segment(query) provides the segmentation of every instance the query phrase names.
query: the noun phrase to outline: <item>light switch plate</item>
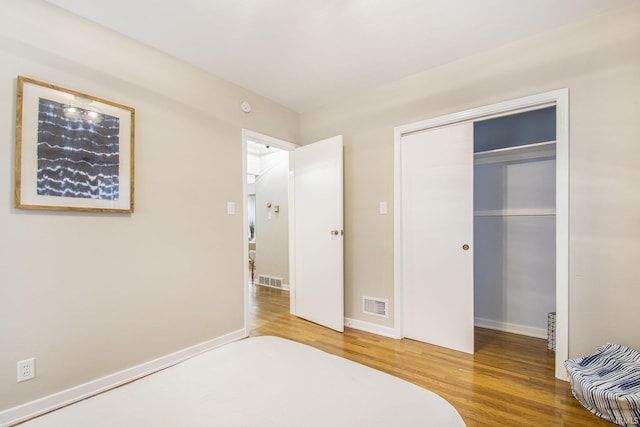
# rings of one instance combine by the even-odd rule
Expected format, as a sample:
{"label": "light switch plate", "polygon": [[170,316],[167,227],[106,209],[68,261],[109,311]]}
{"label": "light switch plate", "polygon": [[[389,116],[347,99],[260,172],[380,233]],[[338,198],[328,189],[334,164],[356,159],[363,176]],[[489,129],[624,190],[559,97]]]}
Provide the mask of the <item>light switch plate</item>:
{"label": "light switch plate", "polygon": [[379,203],[379,213],[382,214],[387,214],[387,202],[385,201]]}
{"label": "light switch plate", "polygon": [[227,211],[228,215],[235,215],[236,211],[236,206],[234,202],[227,202]]}

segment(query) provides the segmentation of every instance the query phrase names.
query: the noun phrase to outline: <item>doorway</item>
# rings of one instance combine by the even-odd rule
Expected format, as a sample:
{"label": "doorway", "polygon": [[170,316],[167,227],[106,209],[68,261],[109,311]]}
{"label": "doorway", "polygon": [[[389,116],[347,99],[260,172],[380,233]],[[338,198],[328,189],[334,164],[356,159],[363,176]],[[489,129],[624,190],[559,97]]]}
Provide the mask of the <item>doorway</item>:
{"label": "doorway", "polygon": [[248,237],[249,256],[253,283],[258,285],[287,290],[289,289],[289,255],[288,238],[289,218],[288,195],[289,156],[287,151],[249,139],[247,143],[247,211],[249,228]]}
{"label": "doorway", "polygon": [[244,285],[245,327],[249,326],[249,286],[259,285],[267,287],[288,290],[290,281],[289,276],[290,269],[289,260],[290,235],[289,206],[290,195],[289,180],[289,163],[290,153],[297,145],[266,135],[243,129],[242,134],[243,178],[243,202],[244,258],[249,266],[245,270]]}
{"label": "doorway", "polygon": [[[247,179],[247,142],[251,141],[288,151],[289,158],[288,183],[288,206],[290,213],[288,233],[290,296],[290,313],[338,331],[344,331],[343,188],[343,138],[339,135],[301,146],[244,129],[242,134],[243,166],[243,213],[245,238],[250,234],[247,207],[248,190]],[[245,304],[245,325],[248,325],[248,295],[249,269],[246,269],[243,289]],[[275,214],[276,204],[263,201],[270,214]],[[256,244],[256,264],[259,264],[260,250]],[[245,259],[249,259],[248,243],[244,247]],[[256,234],[260,234],[260,224],[258,219]],[[257,198],[256,209],[260,209],[260,202]]]}
{"label": "doorway", "polygon": [[[566,379],[563,363],[568,357],[568,90],[564,89],[492,105],[402,126],[395,129],[395,261],[395,297],[397,306],[395,322],[398,336],[405,336],[405,319],[403,302],[405,283],[415,279],[410,276],[411,272],[404,268],[405,257],[410,258],[412,253],[407,253],[407,241],[413,239],[424,242],[420,237],[411,236],[404,221],[404,214],[411,209],[403,203],[403,180],[409,180],[403,168],[403,143],[415,140],[415,135],[421,134],[425,135],[439,129],[468,127],[475,122],[493,117],[510,115],[519,112],[552,106],[556,107],[557,132],[555,145],[556,165],[556,194],[555,247],[556,269],[555,273],[556,291],[556,357],[555,370],[557,378]],[[437,306],[436,312],[441,312],[454,317],[454,321],[432,318],[428,322],[440,331],[439,335],[444,336],[465,334],[473,336],[473,308],[468,309],[469,289],[473,292],[473,286],[465,285],[461,289],[445,287],[446,282],[431,281],[422,277],[422,281],[432,283],[428,286],[438,287],[430,295],[444,295],[443,300],[448,307]],[[452,243],[457,251],[456,257],[466,263],[473,263],[473,233]],[[467,155],[464,160],[467,169],[473,167],[473,155]],[[463,311],[455,304],[463,298],[467,303]],[[469,221],[473,221],[473,212],[466,204],[463,208],[468,210]],[[448,271],[459,271],[455,265],[449,265]],[[473,274],[466,279],[473,282]],[[444,191],[442,198],[448,197]],[[468,272],[469,268],[461,267]],[[452,325],[459,329],[451,329]]]}
{"label": "doorway", "polygon": [[473,140],[474,144],[474,314],[475,326],[546,339],[550,314],[555,312],[555,204],[556,196],[555,171],[556,107],[551,106],[474,122]]}

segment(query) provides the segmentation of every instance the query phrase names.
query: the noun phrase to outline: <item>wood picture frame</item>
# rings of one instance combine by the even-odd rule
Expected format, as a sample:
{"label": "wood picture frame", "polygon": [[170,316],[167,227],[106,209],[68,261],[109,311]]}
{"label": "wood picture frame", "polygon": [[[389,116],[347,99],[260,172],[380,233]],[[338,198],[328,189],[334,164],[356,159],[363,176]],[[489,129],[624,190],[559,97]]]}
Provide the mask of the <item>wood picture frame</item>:
{"label": "wood picture frame", "polygon": [[16,113],[15,208],[25,209],[60,210],[95,212],[134,213],[134,148],[135,112],[134,108],[18,75]]}

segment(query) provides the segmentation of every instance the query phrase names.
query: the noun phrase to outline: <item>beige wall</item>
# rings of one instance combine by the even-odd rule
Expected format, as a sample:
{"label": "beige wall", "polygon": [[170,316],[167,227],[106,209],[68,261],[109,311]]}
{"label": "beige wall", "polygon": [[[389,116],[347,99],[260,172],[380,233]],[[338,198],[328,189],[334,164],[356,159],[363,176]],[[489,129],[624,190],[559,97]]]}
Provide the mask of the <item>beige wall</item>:
{"label": "beige wall", "polygon": [[[226,201],[242,204],[241,129],[246,128],[294,142],[300,130],[304,144],[337,134],[345,135],[345,203],[346,317],[392,326],[393,311],[389,320],[364,316],[360,307],[362,295],[393,299],[393,126],[563,87],[570,88],[571,127],[570,180],[570,355],[588,353],[607,340],[640,347],[640,334],[635,315],[640,294],[637,249],[640,238],[640,169],[637,162],[640,157],[640,10],[638,6],[425,72],[330,106],[303,114],[298,128],[298,115],[272,102],[61,11],[39,0],[11,0],[3,2],[0,18],[0,128],[0,201],[0,305],[0,411],[242,328],[242,287],[244,269],[242,215],[227,216]],[[16,76],[20,74],[136,107],[136,214],[124,215],[13,210],[13,155]],[[15,361],[36,356],[38,379],[20,384],[15,383]],[[239,110],[240,101],[249,99],[254,109],[248,116]],[[378,202],[388,201],[390,214],[378,215]]]}
{"label": "beige wall", "polygon": [[[242,287],[244,269],[242,215],[242,155],[241,128],[248,128],[288,140],[297,140],[299,115],[270,101],[73,16],[39,0],[4,0],[0,17],[0,297],[0,411],[244,328]],[[32,211],[13,209],[13,166],[16,75],[23,75],[134,107],[136,111],[135,213],[131,215]],[[36,356],[37,379],[16,384],[16,361]],[[246,98],[254,108],[250,115],[242,113],[238,105]],[[237,203],[237,215],[227,215],[227,200]]]}
{"label": "beige wall", "polygon": [[301,115],[301,141],[305,144],[337,134],[345,136],[345,220],[346,316],[392,327],[393,311],[389,320],[365,316],[360,308],[362,295],[393,299],[393,213],[378,215],[378,202],[393,200],[393,127],[400,125],[529,95],[567,87],[570,91],[570,356],[591,352],[607,341],[640,347],[640,329],[637,324],[637,302],[640,298],[638,250],[640,239],[640,165],[640,6],[636,6],[554,31],[428,71],[343,101]]}

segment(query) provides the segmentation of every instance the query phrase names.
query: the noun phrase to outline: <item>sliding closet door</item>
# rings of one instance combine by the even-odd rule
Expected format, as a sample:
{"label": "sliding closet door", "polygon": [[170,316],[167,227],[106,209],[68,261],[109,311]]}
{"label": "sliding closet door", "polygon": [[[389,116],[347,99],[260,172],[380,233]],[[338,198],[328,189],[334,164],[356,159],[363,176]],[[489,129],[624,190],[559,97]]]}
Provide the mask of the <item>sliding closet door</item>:
{"label": "sliding closet door", "polygon": [[466,123],[457,125],[427,130],[402,136],[401,147],[401,276],[403,287],[403,335],[409,338],[469,353],[474,353],[473,236],[473,123]]}

